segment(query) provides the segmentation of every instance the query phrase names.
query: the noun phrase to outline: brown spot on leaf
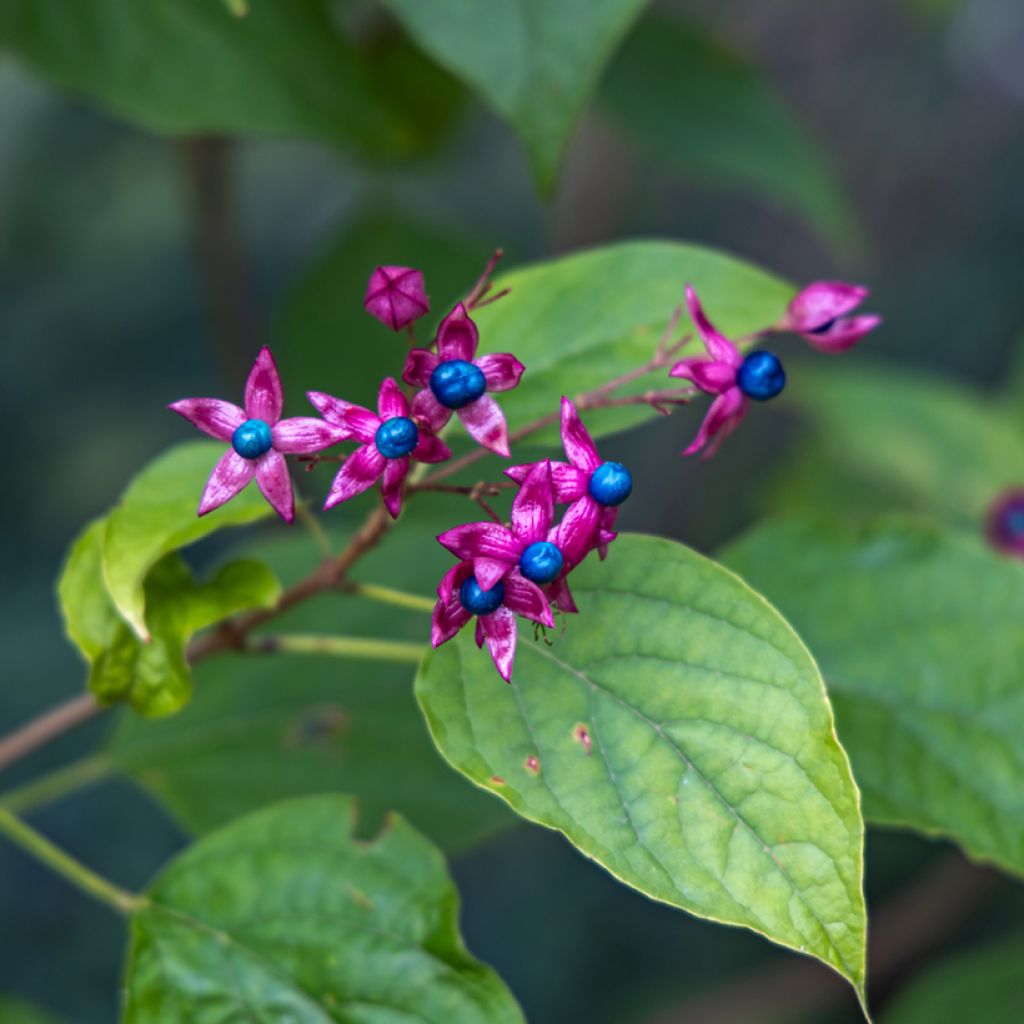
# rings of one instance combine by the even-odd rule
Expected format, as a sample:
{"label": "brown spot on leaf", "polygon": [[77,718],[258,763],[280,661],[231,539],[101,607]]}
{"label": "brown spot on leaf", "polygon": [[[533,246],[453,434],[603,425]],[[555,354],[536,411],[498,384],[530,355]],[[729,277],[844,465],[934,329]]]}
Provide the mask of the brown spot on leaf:
{"label": "brown spot on leaf", "polygon": [[574,739],[581,744],[588,755],[591,753],[592,745],[592,739],[588,728],[582,724],[578,724],[574,730]]}
{"label": "brown spot on leaf", "polygon": [[501,777],[497,775],[492,775],[490,780],[493,784],[498,785],[505,785],[505,780]]}
{"label": "brown spot on leaf", "polygon": [[540,764],[539,760],[536,756],[531,754],[525,759],[525,766],[527,770],[534,774],[538,774],[540,770]]}

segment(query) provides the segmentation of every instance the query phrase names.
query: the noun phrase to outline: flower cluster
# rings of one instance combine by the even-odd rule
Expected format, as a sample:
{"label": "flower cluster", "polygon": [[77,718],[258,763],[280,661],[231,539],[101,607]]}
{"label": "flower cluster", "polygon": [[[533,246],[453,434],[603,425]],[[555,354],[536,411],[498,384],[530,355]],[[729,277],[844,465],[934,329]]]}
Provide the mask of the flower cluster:
{"label": "flower cluster", "polygon": [[[296,507],[285,455],[341,461],[323,506],[326,511],[380,482],[384,506],[393,518],[400,514],[412,462],[432,464],[448,461],[453,453],[439,435],[455,414],[470,437],[484,449],[506,458],[510,455],[508,427],[495,395],[519,386],[525,367],[512,353],[478,355],[479,333],[470,313],[489,290],[493,260],[466,302],[457,304],[442,320],[430,345],[409,348],[400,383],[391,376],[381,382],[374,411],[317,390],[306,394],[319,416],[282,419],[282,384],[269,348],[261,349],[246,383],[244,408],[215,398],[187,398],[169,406],[205,433],[230,444],[210,475],[198,507],[201,516],[224,504],[254,479],[271,505],[286,522],[293,522]],[[555,615],[577,613],[568,577],[595,550],[603,560],[616,536],[617,511],[633,490],[632,474],[620,463],[602,459],[572,400],[561,398],[561,435],[566,461],[547,461],[509,466],[504,473],[517,488],[507,525],[478,497],[493,520],[457,525],[436,538],[459,561],[441,578],[430,634],[435,647],[447,642],[475,617],[476,644],[487,647],[501,677],[511,680],[520,615],[542,627],[554,627]],[[760,349],[746,354],[711,324],[691,286],[686,286],[686,305],[707,354],[680,359],[668,373],[715,397],[697,436],[684,453],[713,452],[744,417],[750,400],[763,401],[778,395],[787,379],[777,355]],[[837,282],[817,282],[800,291],[778,323],[740,342],[783,330],[800,335],[817,349],[835,353],[847,349],[880,322],[878,317],[849,315],[867,295],[866,289]],[[414,335],[414,324],[431,309],[420,270],[390,265],[374,269],[364,299],[365,310],[390,329]],[[582,408],[609,404],[611,393],[625,381],[668,366],[685,339],[668,348],[663,344],[652,363],[581,398]],[[652,393],[618,401],[646,401],[658,409],[690,399],[690,390]],[[346,440],[357,444],[347,456],[324,456],[322,452]]]}

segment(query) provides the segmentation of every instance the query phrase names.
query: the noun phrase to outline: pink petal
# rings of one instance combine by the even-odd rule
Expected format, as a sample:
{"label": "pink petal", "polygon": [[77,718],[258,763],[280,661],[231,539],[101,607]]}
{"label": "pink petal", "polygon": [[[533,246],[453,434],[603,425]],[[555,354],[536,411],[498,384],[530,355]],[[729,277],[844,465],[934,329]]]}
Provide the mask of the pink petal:
{"label": "pink petal", "polygon": [[597,548],[601,561],[606,558],[609,546],[618,536],[614,529],[619,510],[617,507],[607,507],[603,509],[598,535]]}
{"label": "pink petal", "polygon": [[818,281],[809,285],[799,292],[790,303],[782,323],[783,328],[800,333],[813,331],[850,312],[863,302],[870,292],[866,287],[835,281]]}
{"label": "pink petal", "polygon": [[429,386],[431,375],[440,362],[439,356],[429,350],[421,348],[411,348],[408,354],[402,377],[405,382],[411,385],[424,388]]}
{"label": "pink petal", "polygon": [[748,401],[738,388],[731,388],[713,401],[693,443],[683,452],[684,456],[696,453],[721,431],[724,439],[742,420],[746,413]]}
{"label": "pink petal", "polygon": [[478,617],[475,627],[475,641],[478,648],[482,648],[485,640],[484,628],[481,620]]}
{"label": "pink petal", "polygon": [[511,571],[512,565],[507,561],[486,557],[478,557],[473,560],[473,573],[479,586],[484,590],[490,590]]}
{"label": "pink petal", "polygon": [[511,516],[512,530],[523,546],[545,539],[554,517],[554,504],[550,465],[546,460],[534,466],[521,485],[512,504]]}
{"label": "pink petal", "polygon": [[430,389],[426,388],[416,394],[412,402],[411,412],[413,418],[431,431],[436,432],[442,429],[448,423],[453,411],[440,404]]}
{"label": "pink petal", "polygon": [[388,459],[383,472],[382,491],[384,503],[392,518],[397,518],[401,509],[404,481],[410,465],[410,459],[407,455],[400,458]]}
{"label": "pink petal", "polygon": [[230,447],[219,460],[209,477],[199,504],[198,515],[202,516],[219,507],[239,493],[252,479],[256,469],[254,461],[241,457]]}
{"label": "pink petal", "polygon": [[459,302],[442,322],[438,330],[437,339],[437,349],[442,360],[458,360],[472,361],[478,344],[478,330],[463,304]]}
{"label": "pink petal", "polygon": [[353,438],[363,443],[373,442],[377,430],[381,423],[381,419],[371,411],[360,406],[321,392],[312,391],[307,393],[307,398],[329,423],[347,428],[349,438]]}
{"label": "pink petal", "polygon": [[738,367],[742,360],[742,355],[738,350],[726,337],[716,330],[706,316],[693,287],[687,283],[686,288],[686,301],[691,318],[703,341],[707,350],[714,360]]}
{"label": "pink petal", "polygon": [[591,473],[601,464],[601,460],[591,436],[583,424],[573,403],[563,395],[561,402],[561,431],[564,450],[570,463],[579,469]]}
{"label": "pink petal", "polygon": [[478,620],[485,638],[489,652],[500,675],[506,682],[510,682],[514,660],[517,638],[517,627],[515,614],[506,607],[499,607],[495,612]]}
{"label": "pink petal", "polygon": [[285,454],[306,454],[320,451],[348,438],[350,434],[348,428],[328,423],[324,420],[310,417],[297,417],[281,420],[271,428],[274,449]]}
{"label": "pink petal", "polygon": [[512,564],[516,564],[522,546],[510,530],[500,524],[487,522],[478,522],[457,526],[439,535],[436,540],[460,559],[492,558]]}
{"label": "pink petal", "polygon": [[517,572],[512,572],[505,580],[504,606],[516,613],[550,628],[555,626],[548,598],[540,587],[523,577]]}
{"label": "pink petal", "polygon": [[418,444],[411,453],[415,460],[425,463],[436,463],[443,462],[451,457],[451,450],[436,435],[425,430],[421,430]]}
{"label": "pink petal", "polygon": [[203,432],[219,440],[230,441],[234,432],[247,418],[244,410],[229,402],[211,398],[189,398],[172,403],[167,407],[186,419]]}
{"label": "pink petal", "polygon": [[364,309],[394,331],[402,329],[429,311],[429,302],[425,292],[423,275],[418,269],[396,266],[378,266],[371,275],[364,300]]}
{"label": "pink petal", "polygon": [[519,384],[525,369],[524,365],[511,354],[504,353],[485,355],[476,360],[477,367],[483,371],[488,391],[497,392],[503,392],[514,388]]}
{"label": "pink petal", "polygon": [[588,494],[569,506],[562,520],[552,533],[552,539],[562,553],[567,568],[572,568],[579,564],[596,545],[599,527],[602,516],[603,507]]}
{"label": "pink petal", "polygon": [[435,648],[446,642],[456,635],[459,631],[473,616],[462,606],[457,594],[452,594],[446,599],[439,599],[434,608],[431,626],[431,645]]}
{"label": "pink petal", "polygon": [[262,420],[272,427],[280,419],[283,406],[283,394],[277,367],[269,348],[264,346],[260,351],[249,374],[245,391],[245,409],[248,417]]}
{"label": "pink petal", "polygon": [[547,594],[551,604],[564,613],[578,613],[578,609],[569,587],[567,577],[563,576],[547,586]]}
{"label": "pink petal", "polygon": [[499,455],[508,457],[510,453],[506,420],[502,411],[496,400],[486,394],[456,412],[468,432],[478,443]]}
{"label": "pink petal", "polygon": [[335,477],[324,505],[325,511],[344,501],[348,500],[372,486],[383,472],[387,461],[373,444],[364,444],[358,448],[348,457]]}
{"label": "pink petal", "polygon": [[735,385],[736,377],[736,369],[732,364],[699,357],[688,357],[676,363],[669,372],[669,376],[689,380],[706,393],[716,395]]}
{"label": "pink petal", "polygon": [[[588,493],[590,473],[563,462],[550,462],[555,504],[560,504],[574,501]],[[507,477],[521,484],[536,463],[509,467],[504,472]]]}
{"label": "pink petal", "polygon": [[836,353],[848,350],[882,322],[882,317],[875,315],[864,315],[855,317],[839,319],[826,331],[800,334],[812,347],[827,353]]}
{"label": "pink petal", "polygon": [[260,489],[266,499],[285,522],[290,523],[294,522],[294,499],[292,485],[286,461],[283,455],[277,451],[272,450],[255,460],[255,475]]}
{"label": "pink petal", "polygon": [[408,417],[410,412],[409,403],[397,382],[394,378],[388,377],[383,380],[379,389],[377,405],[380,418],[384,420],[396,417]]}

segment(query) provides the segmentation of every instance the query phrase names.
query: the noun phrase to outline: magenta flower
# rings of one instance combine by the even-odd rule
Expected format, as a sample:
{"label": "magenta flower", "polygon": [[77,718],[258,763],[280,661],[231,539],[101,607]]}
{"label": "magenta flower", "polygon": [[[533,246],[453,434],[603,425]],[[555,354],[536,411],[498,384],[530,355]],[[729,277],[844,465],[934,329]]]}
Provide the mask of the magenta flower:
{"label": "magenta flower", "polygon": [[283,396],[278,370],[269,348],[263,347],[256,358],[246,384],[243,409],[229,402],[211,398],[189,398],[172,403],[168,406],[205,433],[231,445],[213,469],[200,500],[198,514],[202,516],[224,504],[246,487],[254,476],[262,493],[281,518],[290,524],[294,519],[294,494],[284,454],[311,454],[332,446],[347,437],[346,432],[319,419],[308,417],[281,419]]}
{"label": "magenta flower", "polygon": [[451,639],[473,616],[477,617],[475,640],[479,648],[486,644],[499,674],[506,682],[510,682],[517,641],[517,615],[521,615],[544,626],[553,627],[554,622],[548,600],[539,587],[513,570],[489,588],[483,589],[475,577],[473,565],[468,561],[461,561],[450,569],[443,577],[437,591],[439,599],[434,608],[432,619],[431,642],[435,648]]}
{"label": "magenta flower", "polygon": [[[565,519],[579,522],[577,529],[582,532],[592,524],[591,546],[596,545],[602,559],[606,556],[608,546],[616,536],[614,529],[619,507],[631,495],[633,483],[629,469],[617,462],[603,461],[591,436],[582,422],[573,403],[563,395],[561,407],[561,428],[563,447],[569,463],[553,462],[551,468],[555,503],[572,503]],[[527,464],[510,467],[504,473],[521,484],[534,467]]]}
{"label": "magenta flower", "polygon": [[798,333],[814,347],[825,352],[835,353],[847,350],[881,322],[881,317],[876,315],[846,316],[862,303],[869,293],[866,287],[834,281],[813,282],[799,292],[790,303],[778,329]]}
{"label": "magenta flower", "polygon": [[550,463],[545,461],[535,464],[526,475],[513,502],[511,514],[511,528],[492,522],[477,522],[456,527],[438,536],[438,541],[459,558],[472,562],[474,576],[482,589],[489,590],[515,570],[529,582],[546,588],[547,597],[565,611],[576,611],[566,580],[567,573],[582,560],[591,548],[597,530],[598,512],[578,503],[572,507],[557,527],[552,525],[554,517],[554,493]]}
{"label": "magenta flower", "polygon": [[481,445],[506,458],[510,453],[506,420],[500,406],[487,392],[504,392],[517,386],[524,371],[523,365],[511,354],[490,354],[475,358],[478,342],[478,330],[463,304],[459,303],[440,325],[437,336],[437,354],[423,347],[410,350],[402,378],[409,384],[423,389],[413,398],[412,415],[437,433],[456,412],[469,434]]}
{"label": "magenta flower", "polygon": [[413,422],[408,401],[393,378],[382,381],[378,396],[378,414],[359,406],[320,392],[310,392],[306,395],[328,423],[335,424],[344,429],[346,438],[363,442],[347,458],[335,477],[324,505],[326,510],[366,490],[382,477],[383,501],[392,517],[397,518],[401,507],[404,481],[412,459],[426,463],[443,462],[452,456],[449,448],[436,436]]}
{"label": "magenta flower", "polygon": [[990,508],[986,518],[986,533],[990,543],[997,549],[1009,555],[1024,559],[1024,489],[1016,488],[1003,493]]}
{"label": "magenta flower", "polygon": [[364,300],[364,309],[395,332],[401,330],[429,311],[429,299],[425,292],[423,275],[419,270],[397,266],[378,266],[370,276]]}

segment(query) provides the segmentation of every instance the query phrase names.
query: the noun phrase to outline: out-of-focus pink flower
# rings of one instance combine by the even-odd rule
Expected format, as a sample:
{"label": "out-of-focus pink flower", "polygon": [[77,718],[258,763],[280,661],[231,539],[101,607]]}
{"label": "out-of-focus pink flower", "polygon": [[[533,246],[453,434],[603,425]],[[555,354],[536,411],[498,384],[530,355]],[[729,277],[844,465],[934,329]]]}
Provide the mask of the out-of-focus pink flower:
{"label": "out-of-focus pink flower", "polygon": [[[596,545],[602,558],[606,557],[608,546],[616,537],[614,528],[619,506],[632,492],[632,478],[627,468],[619,463],[602,460],[595,444],[571,401],[563,396],[561,406],[561,432],[564,451],[569,461],[550,463],[555,502],[572,504],[564,519],[577,522],[576,530],[581,539],[593,523],[596,528],[587,540],[588,548]],[[512,466],[505,471],[507,476],[522,484],[534,468],[534,464]]]}
{"label": "out-of-focus pink flower", "polygon": [[881,317],[876,315],[847,316],[870,294],[866,287],[835,281],[821,281],[812,283],[799,292],[790,303],[778,329],[799,334],[812,346],[824,352],[835,353],[847,350],[881,323]]}
{"label": "out-of-focus pink flower", "polygon": [[401,330],[429,311],[429,300],[425,291],[423,274],[419,270],[398,266],[378,266],[370,276],[364,301],[365,310],[394,331]]}
{"label": "out-of-focus pink flower", "polygon": [[202,516],[224,504],[247,486],[254,477],[262,493],[281,518],[290,524],[294,519],[294,494],[285,458],[285,454],[311,454],[332,446],[348,436],[345,431],[320,419],[305,417],[282,419],[283,397],[279,373],[269,348],[263,347],[256,358],[246,384],[243,409],[229,402],[211,398],[189,398],[172,403],[169,407],[206,434],[231,445],[212,471],[200,500],[198,514]]}
{"label": "out-of-focus pink flower", "polygon": [[510,453],[506,420],[498,402],[488,393],[508,391],[518,385],[524,371],[523,364],[510,354],[489,354],[476,358],[479,331],[461,302],[441,323],[437,336],[437,353],[425,348],[414,348],[409,352],[403,376],[407,384],[423,389],[413,398],[412,415],[434,432],[440,431],[455,412],[468,432],[478,443],[496,453],[507,457]]}
{"label": "out-of-focus pink flower", "polygon": [[1009,555],[1024,559],[1024,488],[1014,488],[1002,494],[990,508],[986,518],[986,533],[991,544],[999,550]]}
{"label": "out-of-focus pink flower", "polygon": [[464,625],[477,615],[475,640],[479,648],[486,644],[499,674],[506,682],[510,682],[517,641],[517,614],[551,628],[554,624],[548,599],[538,586],[523,577],[514,569],[489,588],[482,587],[475,577],[473,563],[461,560],[444,575],[438,588],[438,600],[433,611],[431,637],[432,646],[436,648],[454,637]]}
{"label": "out-of-focus pink flower", "polygon": [[381,477],[384,503],[392,517],[397,517],[401,507],[404,481],[412,459],[426,463],[443,462],[452,456],[449,448],[431,432],[413,422],[408,401],[394,378],[386,378],[379,389],[377,414],[359,406],[320,392],[310,392],[306,395],[328,423],[335,424],[347,431],[345,436],[363,442],[347,458],[335,477],[324,505],[326,510],[366,490]]}

